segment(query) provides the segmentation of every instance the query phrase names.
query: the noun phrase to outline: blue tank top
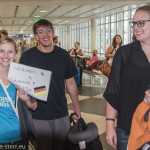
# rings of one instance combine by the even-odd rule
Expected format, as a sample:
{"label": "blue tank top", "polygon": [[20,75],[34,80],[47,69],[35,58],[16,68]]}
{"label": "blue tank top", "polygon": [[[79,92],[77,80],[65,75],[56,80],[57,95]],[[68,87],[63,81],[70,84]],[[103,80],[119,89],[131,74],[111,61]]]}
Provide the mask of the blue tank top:
{"label": "blue tank top", "polygon": [[[16,115],[6,95],[0,83],[0,143],[8,143],[18,141],[22,139],[20,133],[19,120]],[[12,84],[7,88],[7,91],[13,102],[13,103],[15,107],[15,103],[16,91],[15,86]]]}

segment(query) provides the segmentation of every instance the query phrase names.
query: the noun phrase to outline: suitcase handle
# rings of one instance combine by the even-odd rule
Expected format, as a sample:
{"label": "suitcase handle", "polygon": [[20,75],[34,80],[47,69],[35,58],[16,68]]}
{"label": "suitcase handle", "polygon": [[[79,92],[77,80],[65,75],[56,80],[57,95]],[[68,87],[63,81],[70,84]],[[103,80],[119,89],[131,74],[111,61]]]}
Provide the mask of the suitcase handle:
{"label": "suitcase handle", "polygon": [[75,115],[79,116],[75,113],[71,113],[70,118],[70,125],[72,122],[74,126],[76,123],[78,127],[78,131],[82,131],[86,129],[87,127],[87,126],[83,118],[81,116],[75,124],[75,122],[73,118],[72,119],[73,115]]}

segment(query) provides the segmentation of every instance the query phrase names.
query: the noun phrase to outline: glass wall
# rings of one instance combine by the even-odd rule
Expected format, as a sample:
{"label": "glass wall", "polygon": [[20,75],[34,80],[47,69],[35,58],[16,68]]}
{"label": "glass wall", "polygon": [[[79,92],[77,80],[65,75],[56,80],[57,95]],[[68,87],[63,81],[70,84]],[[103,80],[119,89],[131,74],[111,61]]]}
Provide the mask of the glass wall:
{"label": "glass wall", "polygon": [[112,43],[113,37],[117,34],[121,35],[123,41],[123,45],[130,43],[132,38],[132,30],[130,26],[129,27],[129,23],[132,19],[136,9],[136,6],[128,7],[130,6],[124,6],[124,7],[116,9],[106,13],[106,12],[101,14],[101,17],[98,19],[96,19],[96,49],[98,50],[99,56],[100,57],[104,58],[105,56],[105,52],[107,49]]}
{"label": "glass wall", "polygon": [[87,21],[83,22],[73,25],[70,26],[70,49],[73,48],[74,48],[74,42],[80,42],[80,48],[84,51],[85,55],[89,55],[89,54],[91,50],[90,51],[91,43],[91,21]]}
{"label": "glass wall", "polygon": [[57,35],[58,36],[60,41],[61,41],[61,46],[62,48],[67,50],[67,26],[63,26],[65,27],[57,27],[55,30],[55,35]]}
{"label": "glass wall", "polygon": [[[129,6],[119,7],[106,12],[101,13],[97,19],[95,19],[96,24],[95,29],[95,46],[94,46],[98,51],[98,56],[101,58],[105,58],[105,53],[107,49],[112,43],[113,37],[117,34],[121,35],[123,41],[123,45],[130,43],[132,39],[132,29],[129,25],[129,23],[132,19],[136,9],[142,5],[131,5]],[[74,48],[74,42],[78,41],[79,43],[80,41],[80,48],[83,49],[86,55],[91,55],[91,20],[87,21],[84,21],[70,26],[70,39],[67,41],[67,27],[59,27],[56,29],[56,33],[59,37],[62,43],[62,47],[66,49],[67,49],[67,45],[67,42],[69,42],[70,46],[68,49],[70,49]]]}

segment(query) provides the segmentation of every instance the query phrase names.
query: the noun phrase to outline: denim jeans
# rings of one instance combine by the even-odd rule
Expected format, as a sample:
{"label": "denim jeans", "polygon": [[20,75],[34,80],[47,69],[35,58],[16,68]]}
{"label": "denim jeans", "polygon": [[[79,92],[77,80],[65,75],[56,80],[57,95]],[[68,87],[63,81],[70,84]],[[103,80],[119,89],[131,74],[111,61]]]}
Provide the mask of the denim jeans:
{"label": "denim jeans", "polygon": [[117,128],[117,150],[127,150],[128,138],[130,137],[127,135],[125,135],[125,131],[121,130],[123,129]]}

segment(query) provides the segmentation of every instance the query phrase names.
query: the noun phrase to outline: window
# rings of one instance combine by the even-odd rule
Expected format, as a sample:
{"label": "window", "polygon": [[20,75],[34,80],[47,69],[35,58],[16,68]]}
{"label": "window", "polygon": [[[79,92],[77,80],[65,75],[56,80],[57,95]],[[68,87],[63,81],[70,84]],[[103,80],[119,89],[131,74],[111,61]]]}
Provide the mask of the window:
{"label": "window", "polygon": [[[132,40],[132,30],[130,26],[129,27],[129,23],[132,19],[134,14],[137,7],[141,6],[141,4],[139,5],[132,5],[128,6],[128,5],[121,7],[115,8],[108,11],[104,12],[101,13],[99,18],[95,20],[96,24],[95,31],[96,29],[95,36],[95,43],[96,47],[95,47],[98,51],[98,56],[101,58],[105,58],[105,53],[107,49],[112,43],[113,37],[117,34],[121,35],[123,41],[123,45],[126,44],[130,43]],[[69,49],[75,48],[74,47],[74,42],[78,41],[79,43],[80,41],[80,48],[84,50],[85,55],[91,55],[91,21],[89,20],[90,21],[85,21],[71,25],[70,26],[70,37],[69,41],[67,41],[67,27],[57,27],[56,30],[56,35],[58,35],[60,40],[62,44],[61,44],[64,49],[67,49],[67,42],[71,42],[70,43],[70,45]]]}
{"label": "window", "polygon": [[103,58],[105,57],[105,53],[107,49],[112,43],[113,37],[117,34],[121,35],[123,41],[123,45],[126,44],[130,43],[131,41],[132,34],[132,30],[130,26],[129,25],[130,20],[132,20],[134,14],[137,7],[139,7],[139,5],[134,5],[134,7],[130,6],[126,6],[115,9],[105,12],[101,13],[102,18],[96,19],[96,49],[98,50],[99,56],[99,57]]}
{"label": "window", "polygon": [[70,49],[74,47],[74,42],[80,42],[80,48],[84,51],[85,55],[89,55],[89,54],[91,51],[90,46],[91,48],[90,40],[91,42],[90,38],[91,28],[90,30],[91,26],[91,22],[89,21],[85,21],[87,22],[83,22],[75,25],[71,25],[70,28],[70,39],[71,37],[70,44]]}
{"label": "window", "polygon": [[62,48],[67,50],[67,27],[66,26],[64,27],[58,27],[56,28],[55,35],[57,35],[58,36],[60,41],[61,41],[61,46]]}

